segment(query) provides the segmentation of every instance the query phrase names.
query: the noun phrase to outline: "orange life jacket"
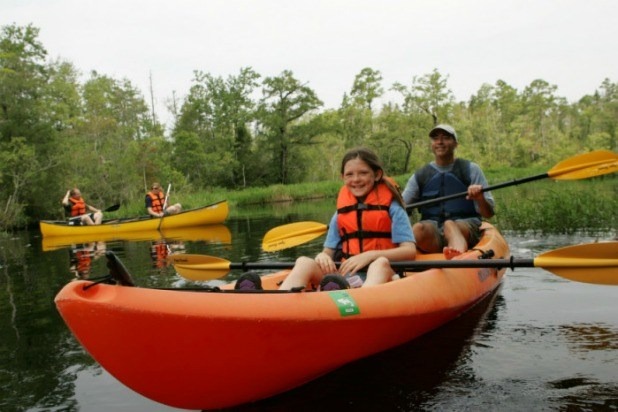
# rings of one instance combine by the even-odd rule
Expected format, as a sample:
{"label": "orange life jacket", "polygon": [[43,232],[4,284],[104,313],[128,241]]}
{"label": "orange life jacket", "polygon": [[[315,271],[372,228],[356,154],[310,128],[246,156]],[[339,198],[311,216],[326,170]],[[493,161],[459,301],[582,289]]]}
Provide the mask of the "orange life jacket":
{"label": "orange life jacket", "polygon": [[77,199],[70,197],[69,200],[71,204],[70,209],[70,213],[72,217],[86,214],[87,210],[86,209],[86,204],[83,198],[81,197]]}
{"label": "orange life jacket", "polygon": [[383,250],[397,247],[392,241],[391,227],[392,223],[389,213],[389,207],[393,200],[393,194],[384,183],[379,183],[367,196],[363,203],[359,203],[357,199],[345,185],[338,194],[337,207],[338,216],[337,220],[339,232],[343,243],[343,257],[347,258],[367,250]]}
{"label": "orange life jacket", "polygon": [[87,250],[81,250],[76,252],[77,270],[80,276],[87,276],[90,271],[92,259],[91,252]]}
{"label": "orange life jacket", "polygon": [[153,210],[155,213],[159,213],[163,212],[163,206],[165,198],[162,192],[160,192],[156,194],[151,191],[147,194],[151,199],[151,206]]}
{"label": "orange life jacket", "polygon": [[151,246],[151,256],[153,260],[153,265],[158,268],[161,268],[167,266],[167,262],[166,259],[168,255],[168,248],[166,242],[157,242]]}

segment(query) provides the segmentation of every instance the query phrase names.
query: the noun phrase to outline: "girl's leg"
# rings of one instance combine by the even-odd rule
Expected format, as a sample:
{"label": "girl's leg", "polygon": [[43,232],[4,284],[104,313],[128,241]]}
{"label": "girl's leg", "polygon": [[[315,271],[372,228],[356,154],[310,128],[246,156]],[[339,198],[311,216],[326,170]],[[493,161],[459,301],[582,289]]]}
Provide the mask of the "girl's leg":
{"label": "girl's leg", "polygon": [[316,262],[312,259],[308,257],[302,256],[297,259],[293,268],[280,287],[281,290],[289,290],[296,287],[303,287],[310,283],[317,285],[319,284],[323,276],[322,272]]}
{"label": "girl's leg", "polygon": [[395,273],[391,267],[389,260],[383,257],[380,257],[370,264],[368,269],[366,281],[364,283],[362,287],[372,286],[389,282],[394,274]]}

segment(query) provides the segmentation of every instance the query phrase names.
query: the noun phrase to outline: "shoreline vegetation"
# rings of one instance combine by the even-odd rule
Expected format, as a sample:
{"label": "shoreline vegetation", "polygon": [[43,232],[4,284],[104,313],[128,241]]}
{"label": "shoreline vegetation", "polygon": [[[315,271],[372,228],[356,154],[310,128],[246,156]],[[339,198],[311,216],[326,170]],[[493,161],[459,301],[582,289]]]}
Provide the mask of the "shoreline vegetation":
{"label": "shoreline vegetation", "polygon": [[[160,123],[141,90],[129,81],[93,71],[84,78],[73,62],[60,58],[51,60],[35,26],[1,25],[0,30],[0,182],[0,231],[36,227],[40,220],[65,219],[59,200],[67,190],[78,186],[88,203],[104,210],[114,204],[123,205],[118,212],[104,214],[109,218],[144,216],[144,196],[154,182],[173,183],[172,199],[188,209],[227,199],[234,213],[265,213],[266,208],[254,206],[295,202],[293,209],[309,199],[334,199],[339,187],[339,161],[348,149],[363,146],[376,150],[387,169],[403,186],[413,171],[432,159],[427,132],[440,122],[454,125],[458,135],[457,156],[480,164],[490,182],[502,182],[529,175],[531,170],[561,162],[575,155],[597,150],[617,151],[618,83],[605,77],[596,89],[572,102],[558,94],[558,86],[537,78],[519,90],[503,80],[480,84],[477,92],[464,101],[458,101],[449,86],[448,76],[435,68],[429,73],[409,73],[405,79],[387,85],[379,68],[364,67],[355,75],[339,106],[326,107],[305,79],[284,68],[278,75],[264,76],[248,65],[223,78],[196,67],[195,76],[184,97],[173,101],[171,124]],[[608,179],[600,182],[543,182],[499,192],[495,222],[506,228],[531,228],[535,230],[570,231],[583,227],[616,229],[616,180]],[[314,215],[316,205],[306,206],[302,213]],[[276,213],[291,213],[274,205]],[[388,90],[395,97],[382,100]]]}
{"label": "shoreline vegetation", "polygon": [[[583,180],[571,181],[556,181],[549,179],[521,184],[493,191],[496,202],[496,216],[488,220],[502,229],[520,232],[573,234],[581,231],[590,232],[608,232],[616,234],[618,227],[618,176],[608,175]],[[323,201],[328,204],[330,213],[341,184],[339,180],[314,183],[308,183],[272,186],[234,191],[219,189],[194,193],[178,193],[172,188],[171,196],[174,202],[181,202],[185,210],[210,204],[226,199],[230,206],[230,217],[237,217],[263,213],[263,209],[281,206],[283,210],[303,202]],[[546,169],[536,167],[523,169],[486,169],[485,173],[491,185],[544,173]],[[116,212],[106,214],[105,218],[116,218],[133,217],[144,214],[143,198],[124,205]],[[409,176],[393,176],[403,190]],[[414,222],[419,216],[414,211],[410,217]]]}

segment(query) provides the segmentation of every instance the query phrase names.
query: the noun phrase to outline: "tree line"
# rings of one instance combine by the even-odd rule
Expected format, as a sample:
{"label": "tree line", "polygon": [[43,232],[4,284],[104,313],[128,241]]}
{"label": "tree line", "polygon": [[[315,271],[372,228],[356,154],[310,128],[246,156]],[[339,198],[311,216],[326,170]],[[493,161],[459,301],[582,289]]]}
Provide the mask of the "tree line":
{"label": "tree line", "polygon": [[[437,123],[453,123],[460,137],[459,156],[472,159],[484,167],[524,167],[534,164],[552,164],[573,154],[596,149],[617,150],[618,85],[607,78],[595,90],[572,103],[557,95],[558,87],[538,78],[520,91],[501,80],[493,84],[484,84],[466,101],[456,101],[445,76],[437,71],[413,76],[409,82],[384,85],[380,71],[369,67],[360,70],[338,108],[326,110],[317,93],[288,69],[274,77],[263,77],[250,67],[242,67],[237,74],[222,78],[197,69],[190,88],[180,101],[169,101],[172,125],[160,124],[143,93],[126,79],[118,79],[92,71],[84,82],[79,80],[80,72],[70,61],[47,58],[47,51],[38,39],[39,31],[35,26],[3,25],[0,35],[0,228],[23,227],[43,219],[62,218],[60,200],[67,189],[78,185],[90,203],[102,207],[143,197],[152,181],[173,182],[177,190],[196,193],[217,187],[232,190],[271,185],[338,179],[341,156],[349,148],[362,145],[377,149],[390,175],[408,174],[431,158],[426,134]],[[375,107],[388,89],[401,96],[401,103],[387,102]]]}

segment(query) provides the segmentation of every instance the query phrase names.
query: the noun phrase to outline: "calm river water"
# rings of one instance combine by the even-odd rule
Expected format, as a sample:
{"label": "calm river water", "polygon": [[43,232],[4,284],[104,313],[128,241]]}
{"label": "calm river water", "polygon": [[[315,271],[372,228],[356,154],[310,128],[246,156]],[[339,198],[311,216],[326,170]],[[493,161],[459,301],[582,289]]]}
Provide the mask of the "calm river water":
{"label": "calm river water", "polygon": [[[346,366],[302,387],[279,396],[234,410],[255,411],[317,410],[368,411],[556,410],[618,411],[618,287],[593,285],[567,281],[541,269],[518,269],[508,272],[502,287],[495,295],[461,318],[411,343]],[[151,401],[125,387],[93,361],[71,335],[55,308],[53,300],[57,291],[79,273],[94,276],[106,274],[105,260],[97,251],[115,250],[140,286],[165,287],[197,286],[176,275],[172,267],[166,267],[157,257],[157,240],[108,241],[93,245],[59,246],[42,240],[38,231],[0,239],[0,411],[171,411],[175,409]],[[269,229],[282,224],[305,220],[328,221],[333,206],[330,201],[327,206],[318,204],[300,208],[283,206],[258,212],[235,213],[221,226],[198,229],[188,234],[185,241],[168,241],[170,248],[223,257],[232,261],[292,260],[299,254],[316,255],[324,238],[278,253],[260,252],[261,239]],[[615,232],[593,236],[530,236],[514,233],[504,233],[516,258],[529,258],[558,247],[615,238]],[[238,273],[232,273],[213,284],[234,280]],[[195,356],[218,356],[214,353],[196,353]]]}

